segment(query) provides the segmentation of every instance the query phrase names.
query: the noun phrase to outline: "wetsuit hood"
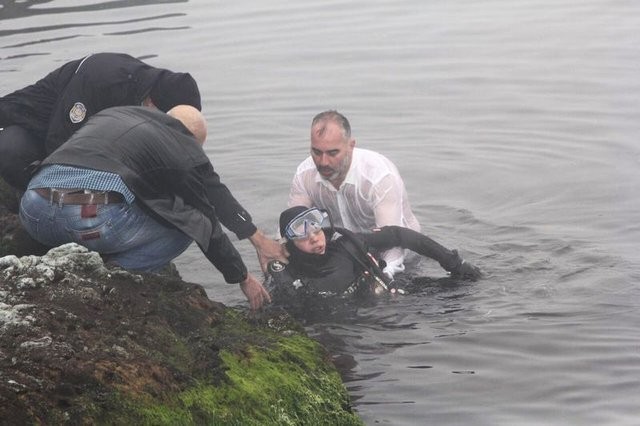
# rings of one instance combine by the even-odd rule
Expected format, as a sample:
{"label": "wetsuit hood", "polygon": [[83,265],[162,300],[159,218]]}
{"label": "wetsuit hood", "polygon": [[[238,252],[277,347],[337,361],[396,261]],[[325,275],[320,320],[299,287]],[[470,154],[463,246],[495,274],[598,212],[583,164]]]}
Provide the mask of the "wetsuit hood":
{"label": "wetsuit hood", "polygon": [[304,206],[295,206],[285,210],[280,214],[279,223],[280,236],[286,237],[286,233],[285,230],[288,224],[297,216],[306,210],[308,210],[308,208]]}
{"label": "wetsuit hood", "polygon": [[[308,210],[312,210],[314,208],[309,208],[305,206],[295,206],[289,208],[285,210],[280,214],[279,223],[279,227],[280,235],[285,238],[289,243],[290,241],[286,234],[287,234],[286,229],[290,222],[302,213]],[[322,210],[327,216],[329,223],[329,227],[323,227],[324,233],[325,231],[326,241],[329,242],[334,234],[333,223],[330,213],[326,210]]]}
{"label": "wetsuit hood", "polygon": [[[291,221],[299,215],[309,209],[307,206],[294,206],[282,212],[279,219],[279,227],[281,236],[286,238],[286,247],[290,255],[291,262],[296,265],[299,270],[306,275],[315,276],[322,275],[323,268],[330,257],[327,253],[321,255],[317,254],[306,253],[297,248],[294,242],[286,237],[286,228]],[[329,248],[329,243],[334,233],[333,228],[323,228],[327,244],[327,251]]]}

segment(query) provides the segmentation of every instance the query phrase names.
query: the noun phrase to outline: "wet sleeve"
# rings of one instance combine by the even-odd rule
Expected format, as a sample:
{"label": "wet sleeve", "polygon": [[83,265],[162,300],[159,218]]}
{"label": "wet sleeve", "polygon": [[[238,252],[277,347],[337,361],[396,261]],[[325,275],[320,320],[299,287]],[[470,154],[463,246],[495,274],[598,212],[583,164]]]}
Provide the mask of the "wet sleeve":
{"label": "wet sleeve", "polygon": [[220,181],[219,175],[215,172],[210,162],[197,169],[204,183],[207,196],[208,199],[215,209],[216,215],[220,221],[226,228],[235,233],[238,239],[244,239],[249,237],[257,231],[257,227],[253,224],[251,216],[234,197],[228,187]]}
{"label": "wet sleeve", "polygon": [[0,127],[4,127],[12,124],[19,125],[30,131],[36,136],[44,140],[54,107],[58,100],[60,88],[64,86],[80,61],[72,61],[52,71],[44,77],[33,84],[8,94],[0,98]]}
{"label": "wet sleeve", "polygon": [[365,241],[369,246],[379,250],[385,250],[392,247],[400,247],[411,250],[421,255],[436,260],[446,270],[450,272],[456,269],[461,260],[458,254],[455,250],[450,250],[427,236],[407,228],[396,226],[387,226],[366,234],[362,234]]}
{"label": "wet sleeve", "polygon": [[[373,200],[373,207],[376,225],[377,227],[390,226],[403,226],[403,210],[402,212],[404,190],[401,182],[394,174],[389,173],[382,179],[373,186],[371,199]],[[397,246],[390,246],[387,251],[382,254],[382,258],[384,259],[387,265],[384,272],[389,272],[390,275],[404,270],[404,252]]]}
{"label": "wet sleeve", "polygon": [[222,230],[220,224],[216,222],[214,230],[207,250],[203,252],[207,258],[222,274],[227,283],[239,283],[247,278],[247,269],[240,255],[227,236]]}
{"label": "wet sleeve", "polygon": [[198,242],[199,247],[207,258],[223,275],[226,282],[231,283],[238,283],[247,278],[247,269],[240,255],[222,228],[215,209],[206,197],[206,189],[196,169],[180,179],[177,175],[165,183],[170,190],[178,195],[185,203],[204,214],[209,220],[211,227],[211,232],[205,248],[204,242]]}
{"label": "wet sleeve", "polygon": [[303,179],[303,177],[300,173],[296,173],[292,181],[289,194],[288,201],[288,207],[298,206],[302,206],[311,207],[313,204]]}
{"label": "wet sleeve", "polygon": [[376,226],[379,227],[394,225],[403,226],[403,214],[402,210],[403,202],[403,190],[402,186],[398,184],[397,180],[392,174],[388,174],[373,186],[371,196],[375,218]]}

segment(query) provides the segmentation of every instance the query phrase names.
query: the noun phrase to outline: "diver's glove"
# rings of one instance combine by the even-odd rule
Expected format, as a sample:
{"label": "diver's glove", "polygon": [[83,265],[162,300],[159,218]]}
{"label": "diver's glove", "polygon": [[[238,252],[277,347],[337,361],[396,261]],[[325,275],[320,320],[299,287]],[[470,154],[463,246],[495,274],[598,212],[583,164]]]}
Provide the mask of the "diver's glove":
{"label": "diver's glove", "polygon": [[458,277],[464,279],[470,279],[474,280],[479,278],[483,275],[479,268],[475,266],[461,258],[457,250],[452,250],[455,257],[454,260],[455,261],[454,266],[450,268],[446,268],[454,277]]}
{"label": "diver's glove", "polygon": [[404,266],[401,261],[398,262],[393,265],[388,265],[384,259],[376,260],[372,255],[368,254],[375,265],[376,263],[379,268],[380,274],[373,274],[375,278],[376,283],[374,283],[374,293],[377,294],[387,291],[392,294],[406,294],[405,290],[399,287],[398,286],[391,271],[404,271]]}

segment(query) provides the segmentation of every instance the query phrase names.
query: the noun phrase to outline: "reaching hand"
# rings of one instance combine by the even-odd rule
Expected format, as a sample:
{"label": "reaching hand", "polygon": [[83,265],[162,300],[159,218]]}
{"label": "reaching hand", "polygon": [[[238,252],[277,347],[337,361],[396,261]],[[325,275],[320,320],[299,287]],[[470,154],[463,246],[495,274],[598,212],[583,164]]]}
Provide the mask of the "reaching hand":
{"label": "reaching hand", "polygon": [[477,279],[481,277],[482,273],[479,268],[463,260],[463,263],[461,264],[456,272],[453,274],[459,276],[462,278]]}
{"label": "reaching hand", "polygon": [[247,298],[249,302],[251,309],[255,311],[260,308],[266,303],[272,302],[270,296],[268,292],[264,287],[253,275],[249,273],[246,279],[240,283],[241,289]]}
{"label": "reaching hand", "polygon": [[450,271],[453,276],[459,277],[465,279],[470,279],[474,280],[480,278],[482,274],[481,270],[477,267],[466,261],[459,256],[457,250],[453,250],[459,261],[454,269]]}
{"label": "reaching hand", "polygon": [[288,263],[288,253],[284,245],[275,240],[268,238],[258,229],[250,238],[250,240],[255,247],[262,271],[266,274],[269,261],[277,260],[286,264]]}

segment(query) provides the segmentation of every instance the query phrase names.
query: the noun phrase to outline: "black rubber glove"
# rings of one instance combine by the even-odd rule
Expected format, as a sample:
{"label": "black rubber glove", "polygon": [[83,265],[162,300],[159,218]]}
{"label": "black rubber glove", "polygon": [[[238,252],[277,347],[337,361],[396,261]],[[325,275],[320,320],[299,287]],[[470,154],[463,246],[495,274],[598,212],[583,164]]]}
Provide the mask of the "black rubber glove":
{"label": "black rubber glove", "polygon": [[453,276],[458,277],[465,279],[472,279],[474,280],[480,278],[482,274],[479,268],[475,266],[461,258],[456,250],[451,250],[455,255],[457,259],[455,266],[449,270]]}

